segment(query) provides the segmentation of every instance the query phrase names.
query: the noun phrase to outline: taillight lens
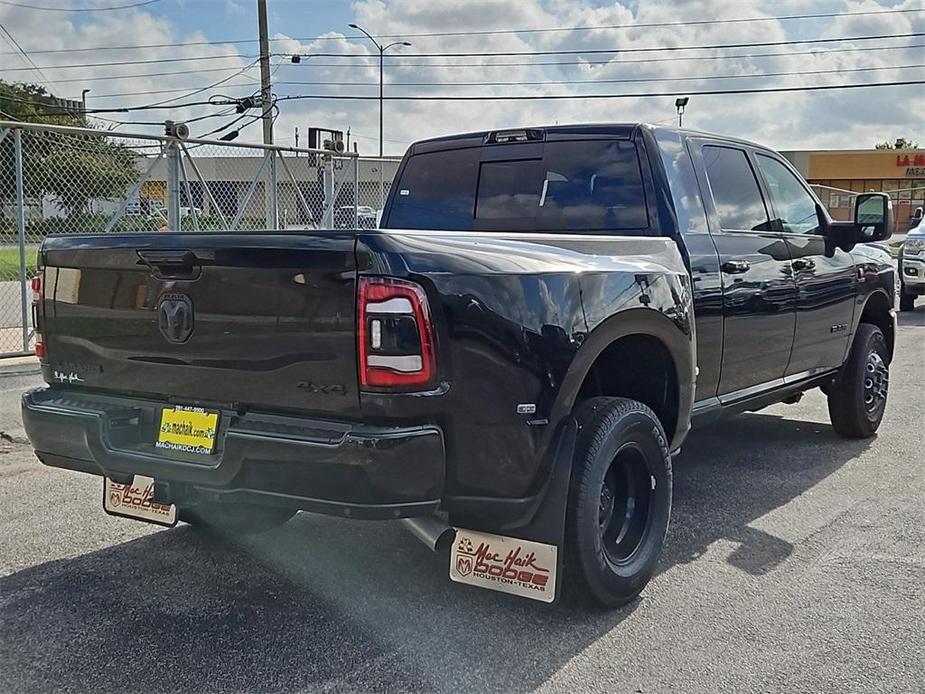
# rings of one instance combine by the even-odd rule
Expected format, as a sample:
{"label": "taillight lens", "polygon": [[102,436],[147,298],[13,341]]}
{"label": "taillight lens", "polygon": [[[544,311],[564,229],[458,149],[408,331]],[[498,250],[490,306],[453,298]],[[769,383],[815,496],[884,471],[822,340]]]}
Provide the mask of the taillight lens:
{"label": "taillight lens", "polygon": [[32,308],[33,324],[35,331],[35,355],[42,362],[46,361],[46,350],[39,320],[40,306],[44,298],[44,291],[43,274],[40,270],[36,275],[32,277],[30,283],[32,291]]}
{"label": "taillight lens", "polygon": [[358,335],[360,382],[362,388],[400,391],[423,390],[435,385],[436,373],[434,330],[427,297],[422,287],[410,281],[383,277],[360,277],[358,297]]}

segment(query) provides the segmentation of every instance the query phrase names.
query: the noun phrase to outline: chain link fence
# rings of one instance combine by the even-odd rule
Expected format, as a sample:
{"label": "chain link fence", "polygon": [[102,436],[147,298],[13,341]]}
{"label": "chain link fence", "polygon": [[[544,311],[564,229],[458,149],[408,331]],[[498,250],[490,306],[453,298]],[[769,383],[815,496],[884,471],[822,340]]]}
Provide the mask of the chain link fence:
{"label": "chain link fence", "polygon": [[0,121],[0,356],[31,353],[31,341],[29,279],[34,275],[38,248],[48,234],[169,231],[300,230],[343,228],[375,228],[399,161],[395,159],[367,158],[324,150],[252,145],[164,136],[128,135],[91,129]]}

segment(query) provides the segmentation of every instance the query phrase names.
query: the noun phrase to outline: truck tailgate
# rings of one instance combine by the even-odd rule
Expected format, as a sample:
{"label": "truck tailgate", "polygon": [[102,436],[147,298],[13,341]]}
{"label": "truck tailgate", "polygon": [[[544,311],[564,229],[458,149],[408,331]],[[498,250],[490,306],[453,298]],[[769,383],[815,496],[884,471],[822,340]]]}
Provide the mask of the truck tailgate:
{"label": "truck tailgate", "polygon": [[42,252],[45,274],[44,334],[48,361],[46,377],[49,381],[124,393],[165,394],[177,402],[230,403],[243,407],[286,409],[347,415],[358,410],[355,322],[356,292],[355,235],[351,232],[316,232],[301,234],[195,233],[114,234],[47,239]]}

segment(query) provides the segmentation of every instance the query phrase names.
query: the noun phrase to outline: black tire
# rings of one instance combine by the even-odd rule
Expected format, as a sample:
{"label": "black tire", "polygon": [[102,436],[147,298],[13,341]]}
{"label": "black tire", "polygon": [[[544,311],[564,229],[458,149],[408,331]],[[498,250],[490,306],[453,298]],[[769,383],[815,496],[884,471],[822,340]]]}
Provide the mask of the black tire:
{"label": "black tire", "polygon": [[296,514],[296,510],[279,507],[250,504],[237,504],[210,502],[205,502],[196,505],[179,509],[178,513],[179,519],[198,528],[230,534],[254,534],[264,532],[284,524]]}
{"label": "black tire", "polygon": [[615,607],[628,603],[639,595],[655,571],[668,528],[672,499],[672,468],[666,435],[657,417],[646,405],[629,399],[598,397],[584,402],[575,413],[580,426],[576,444],[566,521],[564,589],[572,599]]}
{"label": "black tire", "polygon": [[862,323],[858,327],[847,362],[835,383],[827,390],[829,414],[834,429],[839,435],[849,438],[866,438],[874,435],[882,420],[886,404],[889,381],[889,350],[883,334],[879,328],[870,324]]}
{"label": "black tire", "polygon": [[913,311],[914,309],[915,300],[916,296],[913,294],[906,293],[903,286],[901,284],[900,293],[899,310],[904,312],[907,311]]}

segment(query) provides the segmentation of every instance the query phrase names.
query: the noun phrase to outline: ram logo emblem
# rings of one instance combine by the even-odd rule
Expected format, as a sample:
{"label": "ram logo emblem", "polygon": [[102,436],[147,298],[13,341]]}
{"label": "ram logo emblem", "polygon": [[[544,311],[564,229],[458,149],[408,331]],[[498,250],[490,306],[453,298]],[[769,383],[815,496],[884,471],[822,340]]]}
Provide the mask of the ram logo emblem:
{"label": "ram logo emblem", "polygon": [[188,296],[180,294],[168,294],[161,298],[158,308],[158,323],[161,334],[168,342],[179,344],[186,342],[192,334],[194,325],[194,315],[192,302]]}

